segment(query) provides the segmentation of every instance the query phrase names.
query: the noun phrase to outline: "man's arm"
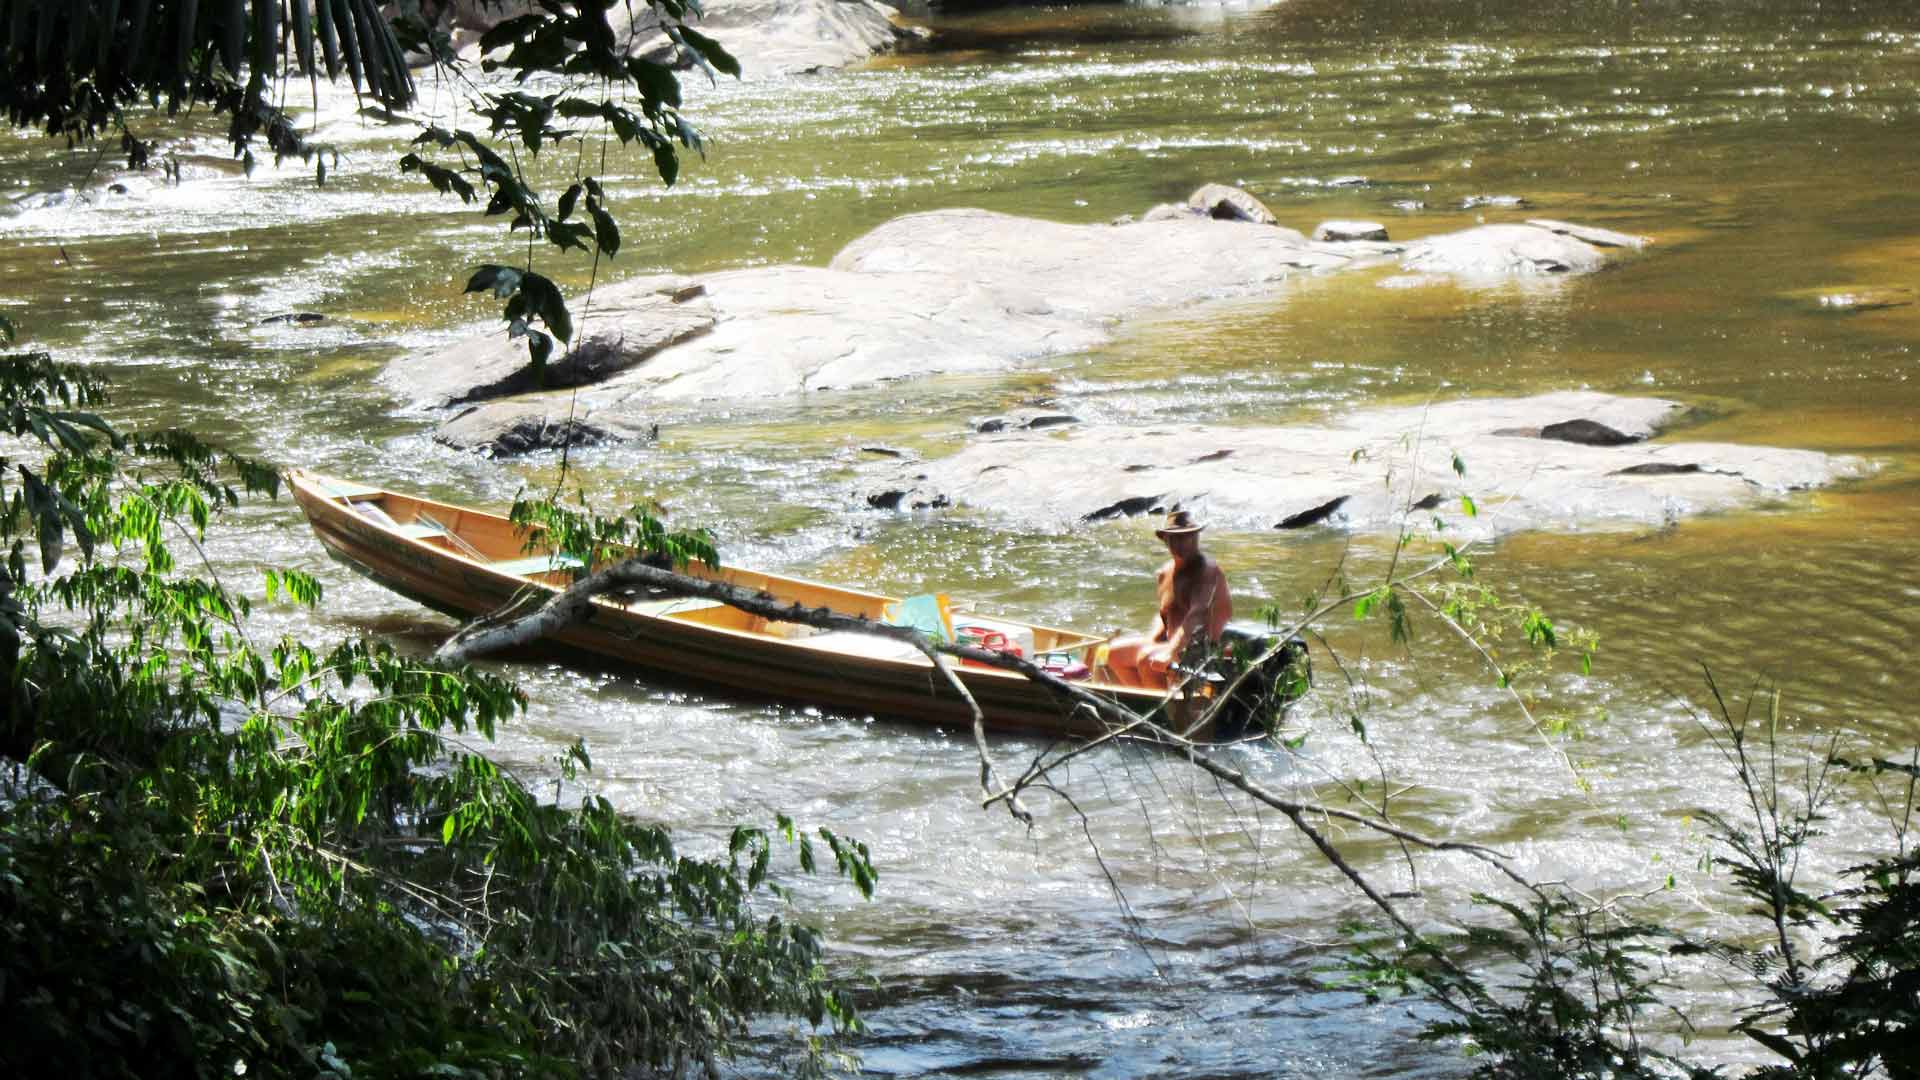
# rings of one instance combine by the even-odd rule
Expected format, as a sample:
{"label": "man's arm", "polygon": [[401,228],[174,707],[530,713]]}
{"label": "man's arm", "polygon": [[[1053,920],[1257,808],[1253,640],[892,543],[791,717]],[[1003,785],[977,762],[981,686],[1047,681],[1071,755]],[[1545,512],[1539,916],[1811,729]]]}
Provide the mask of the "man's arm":
{"label": "man's arm", "polygon": [[1226,626],[1232,618],[1233,607],[1225,574],[1216,564],[1213,568],[1212,581],[1212,594],[1208,607],[1207,628],[1208,640],[1216,642],[1220,640]]}

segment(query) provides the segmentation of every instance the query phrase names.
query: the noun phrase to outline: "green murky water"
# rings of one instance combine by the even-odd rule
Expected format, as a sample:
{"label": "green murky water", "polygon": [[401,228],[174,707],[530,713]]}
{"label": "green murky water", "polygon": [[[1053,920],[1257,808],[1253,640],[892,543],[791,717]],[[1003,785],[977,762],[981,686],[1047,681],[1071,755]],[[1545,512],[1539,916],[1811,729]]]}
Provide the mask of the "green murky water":
{"label": "green murky water", "polygon": [[[1150,609],[1151,538],[1139,524],[1032,535],[974,519],[895,519],[864,508],[855,448],[875,440],[935,453],[958,445],[970,420],[1042,395],[1090,419],[1271,422],[1380,403],[1572,388],[1671,395],[1696,407],[1684,436],[1865,454],[1880,466],[1868,480],[1650,533],[1525,534],[1502,542],[1480,565],[1604,640],[1594,677],[1545,687],[1545,704],[1577,714],[1588,736],[1564,747],[1596,785],[1589,799],[1458,649],[1429,637],[1410,655],[1365,632],[1335,634],[1360,686],[1327,677],[1301,720],[1318,730],[1301,759],[1247,754],[1247,768],[1287,789],[1374,770],[1342,736],[1346,706],[1361,703],[1410,821],[1509,847],[1529,874],[1642,890],[1700,853],[1684,812],[1728,787],[1693,721],[1705,661],[1734,685],[1781,680],[1804,732],[1843,726],[1877,750],[1920,736],[1905,667],[1919,621],[1920,304],[1846,313],[1820,307],[1818,296],[1870,287],[1920,290],[1920,224],[1912,199],[1920,142],[1920,9],[1905,2],[1646,3],[1293,0],[1263,9],[1042,7],[935,19],[944,48],[837,75],[691,90],[713,150],[666,193],[636,160],[611,163],[628,243],[604,276],[825,259],[868,228],[906,211],[965,205],[1088,223],[1138,211],[1215,179],[1247,186],[1298,229],[1328,218],[1376,218],[1399,238],[1533,215],[1653,235],[1649,255],[1546,292],[1383,288],[1366,276],[1301,282],[1268,300],[1155,316],[1098,353],[1057,358],[1001,378],[934,379],[713,416],[667,415],[660,446],[587,453],[581,472],[603,504],[647,497],[719,530],[731,558],[899,591],[942,588],[1065,624],[1118,628]],[[870,838],[884,874],[876,904],[818,896],[843,955],[889,988],[865,1052],[887,1074],[1304,1075],[1463,1072],[1448,1050],[1405,1045],[1406,1016],[1315,983],[1336,920],[1360,908],[1285,828],[1170,767],[1118,752],[1076,768],[1088,828],[1056,804],[1033,835],[973,810],[971,749],[953,736],[705,700],[607,674],[525,668],[537,707],[504,750],[532,768],[574,734],[588,737],[608,796],[693,834],[779,810]],[[550,460],[501,467],[436,446],[374,377],[390,358],[443,344],[489,311],[457,292],[470,264],[518,257],[498,227],[394,174],[404,130],[368,126],[335,98],[320,128],[346,155],[324,190],[302,169],[231,176],[212,125],[187,145],[190,182],[105,201],[0,214],[0,309],[56,352],[112,370],[130,422],[186,421],[279,460],[490,505],[554,471]],[[229,568],[291,563],[322,575],[331,600],[319,616],[275,615],[308,636],[423,632],[437,620],[328,564],[288,505],[246,510],[212,550]],[[1349,538],[1226,534],[1211,541],[1244,598],[1290,601],[1326,577]],[[0,138],[0,192],[16,199],[81,183],[94,156],[12,134]],[[1425,919],[1457,917],[1476,868],[1435,862],[1423,872]],[[1710,921],[1719,886],[1683,874],[1668,911]],[[316,329],[259,326],[262,318],[301,309],[331,317]],[[1383,880],[1404,876],[1393,855],[1349,838]],[[547,259],[548,272],[584,284],[588,263]],[[1462,208],[1490,194],[1524,197],[1526,209]],[[1106,884],[1104,861],[1139,921],[1137,937]],[[1382,554],[1363,536],[1347,556],[1363,568]],[[1843,823],[1870,829],[1870,808],[1845,807]]]}

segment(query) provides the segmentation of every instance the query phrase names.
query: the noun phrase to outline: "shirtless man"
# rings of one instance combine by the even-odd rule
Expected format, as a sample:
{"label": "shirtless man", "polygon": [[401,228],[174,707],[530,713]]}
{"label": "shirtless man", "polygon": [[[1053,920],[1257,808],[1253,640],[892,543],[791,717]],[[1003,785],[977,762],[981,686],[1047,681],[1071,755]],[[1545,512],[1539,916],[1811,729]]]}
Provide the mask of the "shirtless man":
{"label": "shirtless man", "polygon": [[1199,533],[1205,526],[1195,523],[1187,511],[1175,509],[1155,535],[1165,542],[1172,557],[1156,574],[1159,610],[1149,635],[1131,635],[1117,639],[1109,645],[1107,663],[1117,683],[1159,689],[1167,687],[1169,670],[1194,640],[1216,642],[1233,613],[1225,575],[1216,562],[1200,551]]}

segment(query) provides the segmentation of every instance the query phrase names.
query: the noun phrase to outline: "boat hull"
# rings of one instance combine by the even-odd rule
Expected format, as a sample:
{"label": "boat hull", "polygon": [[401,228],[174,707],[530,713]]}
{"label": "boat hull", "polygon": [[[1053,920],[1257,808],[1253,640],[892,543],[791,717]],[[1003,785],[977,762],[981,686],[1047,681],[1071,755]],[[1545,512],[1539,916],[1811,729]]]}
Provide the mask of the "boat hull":
{"label": "boat hull", "polygon": [[[601,599],[588,619],[557,632],[552,642],[611,663],[730,693],[820,707],[855,716],[873,716],[949,728],[971,725],[969,707],[923,657],[901,658],[849,654],[820,644],[818,639],[796,640],[629,610],[617,602]],[[528,589],[556,593],[565,581],[532,579],[441,547],[366,516],[355,504],[377,503],[439,523],[483,541],[515,530],[503,517],[389,492],[377,492],[305,472],[291,476],[293,495],[329,554],[393,591],[454,617],[471,618],[497,611]],[[955,668],[994,731],[1035,735],[1081,737],[1103,734],[1108,725],[1093,713],[1022,675],[961,665]],[[868,614],[890,598],[769,575],[747,574],[741,583],[853,614]],[[1188,704],[1149,690],[1091,683],[1087,688],[1140,712],[1171,704],[1177,724]]]}

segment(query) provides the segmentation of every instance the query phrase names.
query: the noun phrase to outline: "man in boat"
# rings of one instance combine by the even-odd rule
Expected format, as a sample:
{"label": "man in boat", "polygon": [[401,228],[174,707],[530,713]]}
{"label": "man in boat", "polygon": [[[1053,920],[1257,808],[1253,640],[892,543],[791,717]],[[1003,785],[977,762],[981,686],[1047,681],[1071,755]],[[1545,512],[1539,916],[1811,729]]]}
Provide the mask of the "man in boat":
{"label": "man in boat", "polygon": [[1158,689],[1169,686],[1169,671],[1193,645],[1217,643],[1233,612],[1226,577],[1216,562],[1200,550],[1199,535],[1203,528],[1186,510],[1173,510],[1156,534],[1167,546],[1171,557],[1157,572],[1158,612],[1149,634],[1118,637],[1108,648],[1107,664],[1115,681],[1123,684]]}

